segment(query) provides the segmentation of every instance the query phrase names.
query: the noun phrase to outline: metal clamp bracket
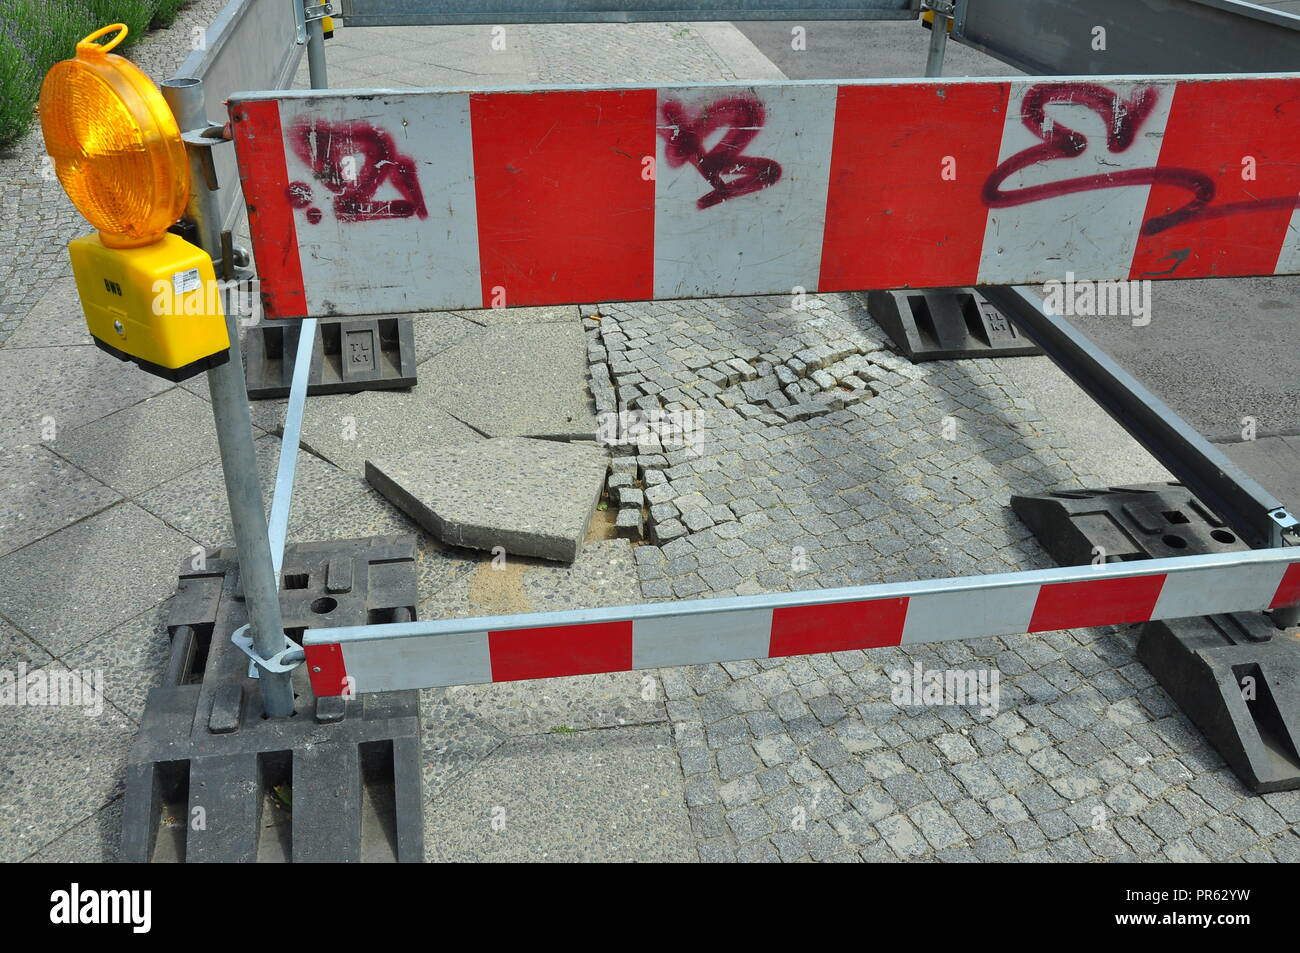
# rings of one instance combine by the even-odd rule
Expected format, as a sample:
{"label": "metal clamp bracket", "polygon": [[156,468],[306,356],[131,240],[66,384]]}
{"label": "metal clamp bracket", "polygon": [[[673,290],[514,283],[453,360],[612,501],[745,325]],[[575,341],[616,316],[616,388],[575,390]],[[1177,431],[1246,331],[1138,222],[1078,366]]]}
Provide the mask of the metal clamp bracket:
{"label": "metal clamp bracket", "polygon": [[1300,541],[1300,521],[1285,508],[1279,508],[1270,512],[1269,516],[1276,525],[1274,545],[1293,545]]}
{"label": "metal clamp bracket", "polygon": [[252,637],[245,634],[250,627],[246,623],[231,634],[231,642],[247,655],[252,662],[249,673],[255,678],[254,669],[261,669],[274,674],[291,672],[305,662],[304,649],[286,635],[284,648],[266,660],[256,653]]}
{"label": "metal clamp bracket", "polygon": [[334,9],[331,3],[326,2],[317,6],[307,7],[304,10],[304,22],[308,23],[313,21],[320,20],[333,15]]}

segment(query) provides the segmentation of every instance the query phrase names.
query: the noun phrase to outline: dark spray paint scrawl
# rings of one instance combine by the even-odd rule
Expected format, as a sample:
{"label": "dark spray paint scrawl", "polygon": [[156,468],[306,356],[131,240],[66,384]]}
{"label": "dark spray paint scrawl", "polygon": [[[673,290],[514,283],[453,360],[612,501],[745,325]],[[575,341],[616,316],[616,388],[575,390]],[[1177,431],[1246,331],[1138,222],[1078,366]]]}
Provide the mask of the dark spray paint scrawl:
{"label": "dark spray paint scrawl", "polygon": [[[781,179],[782,167],[770,158],[747,156],[742,154],[765,124],[765,107],[756,99],[736,97],[721,100],[705,106],[696,115],[691,115],[682,103],[670,101],[662,105],[662,125],[658,131],[665,139],[666,162],[674,169],[690,161],[714,189],[697,200],[698,209],[706,209],[725,201],[769,187]],[[710,134],[721,129],[727,130],[718,143],[706,151],[705,144]]]}
{"label": "dark spray paint scrawl", "polygon": [[[364,121],[344,121],[336,123],[304,119],[293,124],[289,136],[295,154],[313,170],[316,178],[334,195],[333,208],[336,218],[344,223],[415,217],[425,219],[428,215],[413,160],[399,152],[390,134]],[[288,186],[288,199],[294,208],[306,208],[307,219],[314,225],[321,220],[320,210],[310,206],[313,196],[309,183],[295,182]],[[386,183],[393,187],[401,198],[375,201],[375,193]]]}
{"label": "dark spray paint scrawl", "polygon": [[1006,159],[988,176],[982,191],[983,202],[993,208],[1011,207],[1078,192],[1134,185],[1171,185],[1190,192],[1188,204],[1145,222],[1140,233],[1150,237],[1187,222],[1300,206],[1295,195],[1211,205],[1218,191],[1212,176],[1194,169],[1175,167],[1146,167],[1079,177],[1006,191],[1000,187],[1013,174],[1036,163],[1078,156],[1089,149],[1088,137],[1058,122],[1047,124],[1046,107],[1053,103],[1078,103],[1097,113],[1107,125],[1106,148],[1111,153],[1122,153],[1130,147],[1161,95],[1156,87],[1139,87],[1129,99],[1099,84],[1085,83],[1038,84],[1025,94],[1021,112],[1022,123],[1042,141]]}

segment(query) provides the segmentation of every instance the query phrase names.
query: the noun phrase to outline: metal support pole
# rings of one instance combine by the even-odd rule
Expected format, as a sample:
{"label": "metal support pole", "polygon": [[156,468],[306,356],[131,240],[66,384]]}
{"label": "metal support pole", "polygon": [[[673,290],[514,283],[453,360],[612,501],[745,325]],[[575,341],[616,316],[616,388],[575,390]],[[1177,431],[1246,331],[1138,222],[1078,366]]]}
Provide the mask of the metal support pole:
{"label": "metal support pole", "polygon": [[[209,388],[226,490],[240,566],[241,579],[255,651],[265,659],[284,651],[285,634],[281,616],[277,581],[272,562],[254,447],[237,323],[233,315],[225,315],[230,342],[230,360],[208,371]],[[200,169],[204,160],[195,146],[187,145],[191,162],[193,195],[186,215],[195,223],[200,246],[216,259],[221,255],[221,218],[215,193],[208,189]],[[201,80],[180,78],[163,83],[163,93],[183,131],[204,130],[209,126]],[[291,673],[261,671],[259,680],[264,710],[268,717],[286,717],[295,712]]]}
{"label": "metal support pole", "polygon": [[942,77],[948,34],[948,27],[953,10],[953,4],[947,0],[928,0],[924,7],[935,16],[932,22],[925,77]]}
{"label": "metal support pole", "polygon": [[[309,70],[310,86],[314,89],[323,89],[328,88],[328,84],[324,44],[323,21],[318,18],[307,21],[306,25],[307,35],[307,51]],[[314,0],[302,0],[304,7],[312,4]]]}

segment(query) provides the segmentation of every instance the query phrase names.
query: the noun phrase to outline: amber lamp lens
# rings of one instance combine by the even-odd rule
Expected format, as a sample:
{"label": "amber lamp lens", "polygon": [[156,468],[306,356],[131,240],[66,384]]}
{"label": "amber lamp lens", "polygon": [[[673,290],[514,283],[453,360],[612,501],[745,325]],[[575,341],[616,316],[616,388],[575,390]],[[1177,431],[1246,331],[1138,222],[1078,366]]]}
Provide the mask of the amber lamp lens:
{"label": "amber lamp lens", "polygon": [[[105,244],[115,247],[136,247],[157,241],[182,215],[189,197],[189,171],[185,150],[176,121],[158,89],[146,75],[126,59],[108,52],[126,36],[126,26],[114,23],[78,42],[75,59],[58,62],[48,71],[41,88],[39,111],[45,144],[63,188],[79,211],[98,229]],[[116,37],[99,46],[95,40],[116,31]]]}

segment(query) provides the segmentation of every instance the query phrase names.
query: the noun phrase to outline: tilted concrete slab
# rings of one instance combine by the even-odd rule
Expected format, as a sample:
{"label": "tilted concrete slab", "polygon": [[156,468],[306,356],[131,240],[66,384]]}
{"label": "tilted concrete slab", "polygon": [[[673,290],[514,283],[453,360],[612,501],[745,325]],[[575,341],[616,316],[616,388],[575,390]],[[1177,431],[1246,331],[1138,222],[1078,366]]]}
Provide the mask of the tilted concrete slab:
{"label": "tilted concrete slab", "polygon": [[491,551],[501,546],[507,553],[570,562],[578,556],[591,514],[598,500],[608,464],[606,453],[597,447],[515,437],[493,439],[463,447],[425,448],[366,462],[366,475],[371,484],[431,533],[449,544]]}

